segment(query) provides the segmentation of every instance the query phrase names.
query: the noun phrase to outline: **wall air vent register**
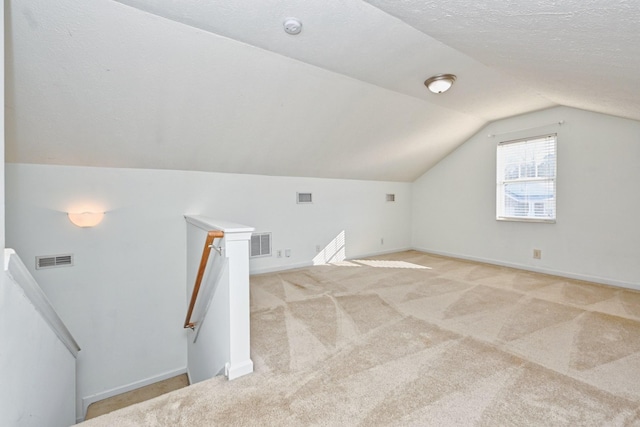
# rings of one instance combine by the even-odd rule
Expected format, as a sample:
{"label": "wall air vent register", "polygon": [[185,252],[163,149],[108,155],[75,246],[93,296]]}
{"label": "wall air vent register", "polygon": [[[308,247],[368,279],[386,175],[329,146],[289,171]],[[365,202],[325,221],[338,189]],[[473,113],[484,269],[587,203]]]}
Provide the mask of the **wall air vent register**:
{"label": "wall air vent register", "polygon": [[62,255],[36,256],[36,269],[42,269],[58,267],[68,267],[73,266],[73,254],[64,254]]}
{"label": "wall air vent register", "polygon": [[296,193],[297,195],[297,203],[300,204],[311,204],[312,202],[312,193]]}
{"label": "wall air vent register", "polygon": [[252,234],[250,244],[250,254],[251,258],[260,257],[271,256],[271,233],[256,233]]}

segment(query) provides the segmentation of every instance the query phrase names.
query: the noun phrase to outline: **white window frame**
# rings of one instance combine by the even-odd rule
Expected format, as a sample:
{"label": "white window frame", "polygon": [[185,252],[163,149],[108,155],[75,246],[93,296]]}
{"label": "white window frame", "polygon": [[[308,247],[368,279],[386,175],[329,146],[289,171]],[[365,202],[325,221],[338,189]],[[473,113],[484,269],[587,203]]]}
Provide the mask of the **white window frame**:
{"label": "white window frame", "polygon": [[[557,133],[500,142],[497,147],[496,153],[496,220],[501,221],[509,221],[555,223],[557,216]],[[524,160],[510,164],[516,166],[517,176],[506,176],[509,163],[507,157],[521,149],[525,156]],[[517,201],[513,198],[509,199],[507,188],[519,184],[526,190],[523,201]],[[540,193],[529,198],[528,189],[533,188],[550,188],[551,197],[541,198]],[[518,208],[507,206],[509,200],[514,204],[526,205],[527,213],[520,215]],[[540,176],[541,172],[539,167],[544,164],[545,175]],[[542,160],[545,155],[552,155],[545,164]],[[533,165],[533,176],[529,176],[531,172],[531,165]],[[527,171],[523,172],[526,167]]]}

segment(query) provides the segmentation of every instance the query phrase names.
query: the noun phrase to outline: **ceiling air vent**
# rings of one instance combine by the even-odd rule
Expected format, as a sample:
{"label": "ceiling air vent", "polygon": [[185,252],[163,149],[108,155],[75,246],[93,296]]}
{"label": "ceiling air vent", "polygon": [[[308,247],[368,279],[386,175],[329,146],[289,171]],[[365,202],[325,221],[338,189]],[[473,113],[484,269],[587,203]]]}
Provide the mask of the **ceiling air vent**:
{"label": "ceiling air vent", "polygon": [[36,269],[41,269],[59,267],[68,267],[73,266],[73,254],[66,254],[64,255],[38,256],[36,256]]}
{"label": "ceiling air vent", "polygon": [[257,233],[251,235],[250,254],[251,257],[260,257],[271,256],[271,233]]}
{"label": "ceiling air vent", "polygon": [[300,204],[311,204],[312,202],[312,193],[296,193],[297,195],[297,203]]}
{"label": "ceiling air vent", "polygon": [[389,202],[395,202],[395,194],[386,194],[386,201]]}

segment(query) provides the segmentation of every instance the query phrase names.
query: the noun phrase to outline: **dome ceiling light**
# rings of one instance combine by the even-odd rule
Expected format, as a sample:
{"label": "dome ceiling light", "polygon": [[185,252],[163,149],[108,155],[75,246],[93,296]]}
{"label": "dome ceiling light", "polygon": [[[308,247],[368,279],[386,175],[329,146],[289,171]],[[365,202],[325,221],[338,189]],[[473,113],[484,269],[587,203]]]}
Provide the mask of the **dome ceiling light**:
{"label": "dome ceiling light", "polygon": [[427,88],[432,92],[438,94],[445,92],[451,88],[456,79],[456,76],[452,74],[438,74],[427,79],[424,83]]}

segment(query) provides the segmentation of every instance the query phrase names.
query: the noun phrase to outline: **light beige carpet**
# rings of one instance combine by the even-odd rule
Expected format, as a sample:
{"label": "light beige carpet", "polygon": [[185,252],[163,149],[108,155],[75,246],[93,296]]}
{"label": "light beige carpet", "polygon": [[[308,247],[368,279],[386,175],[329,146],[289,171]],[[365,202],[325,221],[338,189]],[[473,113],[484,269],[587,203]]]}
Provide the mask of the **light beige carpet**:
{"label": "light beige carpet", "polygon": [[86,427],[109,426],[305,426],[380,426],[391,425],[450,426],[589,426],[640,426],[640,296],[637,292],[409,251],[376,258],[252,277],[252,355],[256,373],[230,382],[219,377],[86,422]]}
{"label": "light beige carpet", "polygon": [[188,386],[188,378],[186,374],[181,375],[124,393],[99,401],[89,405],[85,419],[88,420],[132,405],[138,403],[146,401],[159,396]]}

